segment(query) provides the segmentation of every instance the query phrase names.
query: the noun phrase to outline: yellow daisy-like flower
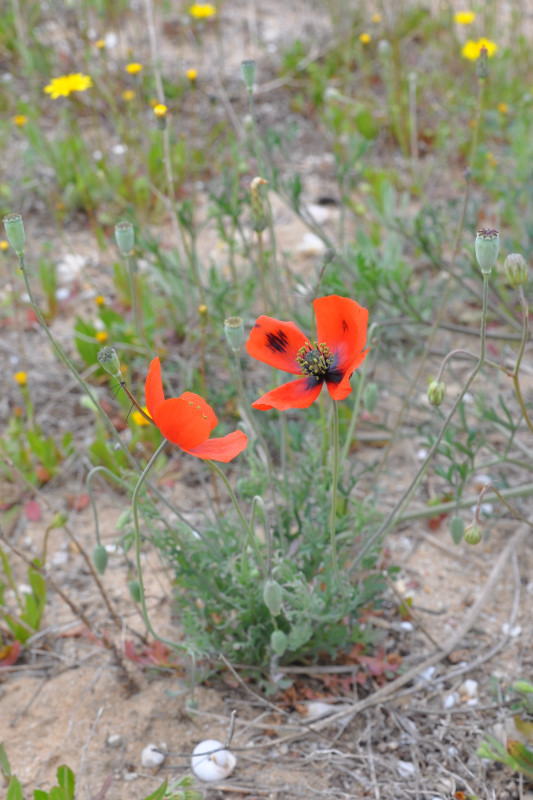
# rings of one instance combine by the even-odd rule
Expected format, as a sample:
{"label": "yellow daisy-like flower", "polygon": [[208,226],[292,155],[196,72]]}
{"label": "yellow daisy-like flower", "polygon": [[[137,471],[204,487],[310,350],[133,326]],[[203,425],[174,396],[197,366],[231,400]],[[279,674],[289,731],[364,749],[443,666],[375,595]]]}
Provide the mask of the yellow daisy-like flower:
{"label": "yellow daisy-like flower", "polygon": [[508,105],[506,103],[502,102],[498,104],[497,108],[500,114],[505,115],[508,113],[509,109]]}
{"label": "yellow daisy-like flower", "polygon": [[135,91],[130,89],[126,89],[128,90],[124,90],[122,94],[122,98],[127,102],[128,102],[132,101],[135,97]]}
{"label": "yellow daisy-like flower", "polygon": [[13,123],[18,127],[22,127],[26,125],[28,120],[28,116],[21,114],[13,116]]}
{"label": "yellow daisy-like flower", "polygon": [[461,25],[469,25],[473,23],[476,16],[475,12],[469,11],[462,11],[455,13],[454,18],[455,23]]}
{"label": "yellow daisy-like flower", "polygon": [[95,335],[96,341],[102,344],[104,344],[108,339],[108,335],[106,331],[97,331]]}
{"label": "yellow daisy-like flower", "polygon": [[95,302],[97,306],[102,307],[105,305],[105,297],[101,295],[97,295],[95,298]]}
{"label": "yellow daisy-like flower", "polygon": [[[136,425],[141,426],[147,426],[151,423],[137,410],[130,415]],[[143,405],[143,411],[150,416],[147,407]]]}
{"label": "yellow daisy-like flower", "polygon": [[359,37],[361,43],[365,45],[371,42],[371,38],[370,34],[366,33],[362,33]]}
{"label": "yellow daisy-like flower", "polygon": [[207,3],[204,4],[196,3],[189,8],[189,13],[193,18],[198,19],[208,19],[216,15],[217,11],[216,7],[214,5]]}
{"label": "yellow daisy-like flower", "polygon": [[22,387],[27,385],[27,373],[23,371],[20,371],[15,373],[13,377],[15,381],[18,385]]}
{"label": "yellow daisy-like flower", "polygon": [[166,105],[162,104],[158,104],[154,106],[153,111],[156,117],[157,117],[161,118],[166,116],[168,110]]}
{"label": "yellow daisy-like flower", "polygon": [[0,249],[2,252],[6,252],[7,251],[9,247],[9,243],[5,240],[1,240],[0,243]]}
{"label": "yellow daisy-like flower", "polygon": [[191,82],[196,80],[197,78],[198,73],[196,69],[195,68],[191,68],[186,71],[186,76]]}
{"label": "yellow daisy-like flower", "polygon": [[129,74],[134,75],[138,74],[143,68],[142,64],[135,62],[131,62],[133,63],[129,63],[126,67],[126,70]]}
{"label": "yellow daisy-like flower", "polygon": [[44,92],[50,95],[51,99],[56,99],[63,96],[67,98],[71,93],[84,91],[93,86],[92,79],[87,75],[80,73],[75,73],[52,79],[50,83],[44,88]]}
{"label": "yellow daisy-like flower", "polygon": [[106,44],[105,39],[97,39],[95,43],[95,47],[100,50],[102,50],[105,48]]}
{"label": "yellow daisy-like flower", "polygon": [[465,59],[472,61],[476,61],[480,56],[483,46],[487,51],[488,57],[492,57],[498,49],[498,45],[490,40],[482,38],[475,42],[472,40],[468,40],[462,48],[462,54]]}
{"label": "yellow daisy-like flower", "polygon": [[380,23],[382,19],[381,14],[377,13],[374,13],[371,18],[371,21],[376,24]]}

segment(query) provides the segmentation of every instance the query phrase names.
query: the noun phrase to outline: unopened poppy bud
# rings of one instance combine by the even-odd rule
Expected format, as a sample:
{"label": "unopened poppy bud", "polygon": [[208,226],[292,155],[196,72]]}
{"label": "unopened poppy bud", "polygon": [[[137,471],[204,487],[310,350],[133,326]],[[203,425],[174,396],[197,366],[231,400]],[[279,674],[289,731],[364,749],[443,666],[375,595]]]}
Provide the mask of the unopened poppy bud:
{"label": "unopened poppy bud", "polygon": [[517,253],[507,255],[505,259],[504,266],[507,282],[511,288],[516,289],[527,284],[528,276],[527,264],[522,255]]}
{"label": "unopened poppy bud", "polygon": [[102,544],[96,545],[93,551],[93,562],[95,567],[99,574],[103,575],[106,569],[108,561],[108,556],[106,548]]}
{"label": "unopened poppy bud", "polygon": [[366,386],[364,391],[363,398],[364,407],[369,413],[373,412],[377,405],[379,394],[377,385],[373,382],[369,382]]}
{"label": "unopened poppy bud", "polygon": [[478,524],[474,522],[472,525],[466,527],[464,533],[464,541],[469,544],[474,545],[478,544],[481,540],[482,537],[481,530]]}
{"label": "unopened poppy bud", "polygon": [[54,516],[50,525],[50,529],[54,529],[63,527],[68,521],[68,514],[65,512],[58,512]]}
{"label": "unopened poppy bud", "polygon": [[455,544],[459,544],[463,537],[464,531],[464,524],[462,520],[459,516],[453,516],[450,521],[450,532],[452,539]]}
{"label": "unopened poppy bud", "polygon": [[115,224],[115,241],[122,256],[130,256],[134,246],[134,232],[133,225],[127,221],[123,221]]}
{"label": "unopened poppy bud", "polygon": [[513,683],[512,688],[514,691],[519,692],[524,694],[528,694],[533,693],[533,685],[529,682],[523,679],[519,679]]}
{"label": "unopened poppy bud", "polygon": [[475,252],[477,260],[481,270],[484,275],[489,275],[497,259],[499,251],[500,243],[499,232],[495,229],[481,229],[477,231],[475,243]]}
{"label": "unopened poppy bud", "polygon": [[140,603],[141,599],[141,593],[139,581],[135,579],[133,579],[128,582],[128,587],[130,594],[135,603]]}
{"label": "unopened poppy bud", "polygon": [[282,599],[282,589],[279,583],[272,579],[267,579],[264,585],[263,592],[263,599],[265,604],[272,615],[273,616],[277,616],[281,613]]}
{"label": "unopened poppy bud", "polygon": [[244,339],[244,331],[243,320],[239,317],[229,317],[224,322],[224,329],[227,342],[230,348],[236,353],[240,350]]}
{"label": "unopened poppy bud", "polygon": [[486,79],[489,75],[489,63],[488,50],[485,46],[481,46],[479,57],[476,62],[476,74],[479,79]]}
{"label": "unopened poppy bud", "polygon": [[272,631],[270,642],[272,649],[277,655],[281,657],[285,652],[287,648],[288,642],[287,635],[283,631],[279,630]]}
{"label": "unopened poppy bud", "polygon": [[261,232],[267,227],[267,217],[265,213],[264,206],[259,187],[268,184],[268,181],[260,177],[255,177],[250,184],[251,200],[252,224],[254,231]]}
{"label": "unopened poppy bud", "polygon": [[443,382],[432,380],[429,385],[428,390],[428,399],[431,405],[435,406],[439,406],[443,401],[445,396],[446,390],[446,384]]}
{"label": "unopened poppy bud", "polygon": [[8,240],[10,244],[19,258],[23,255],[26,241],[26,237],[23,223],[22,216],[18,214],[11,214],[3,218],[4,226]]}
{"label": "unopened poppy bud", "polygon": [[97,359],[103,369],[115,378],[122,379],[121,373],[120,362],[115,350],[109,346],[105,346],[97,353]]}
{"label": "unopened poppy bud", "polygon": [[247,90],[251,94],[252,94],[255,81],[256,68],[256,64],[254,60],[243,60],[241,63],[241,75]]}

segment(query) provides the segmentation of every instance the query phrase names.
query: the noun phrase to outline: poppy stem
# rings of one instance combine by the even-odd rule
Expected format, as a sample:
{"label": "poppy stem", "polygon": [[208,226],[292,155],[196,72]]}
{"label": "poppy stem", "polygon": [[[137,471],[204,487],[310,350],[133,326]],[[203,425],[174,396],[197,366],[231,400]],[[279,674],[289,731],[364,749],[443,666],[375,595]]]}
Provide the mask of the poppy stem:
{"label": "poppy stem", "polygon": [[225,485],[231,500],[237,513],[247,538],[252,546],[258,564],[265,572],[265,562],[260,550],[253,531],[251,527],[247,522],[240,508],[238,501],[232,488],[225,474],[215,462],[207,459],[206,462],[222,480]]}
{"label": "poppy stem", "polygon": [[330,530],[331,554],[333,570],[340,591],[344,596],[344,591],[338,563],[336,547],[336,516],[339,452],[339,418],[337,401],[333,400],[333,469],[332,480],[331,503]]}

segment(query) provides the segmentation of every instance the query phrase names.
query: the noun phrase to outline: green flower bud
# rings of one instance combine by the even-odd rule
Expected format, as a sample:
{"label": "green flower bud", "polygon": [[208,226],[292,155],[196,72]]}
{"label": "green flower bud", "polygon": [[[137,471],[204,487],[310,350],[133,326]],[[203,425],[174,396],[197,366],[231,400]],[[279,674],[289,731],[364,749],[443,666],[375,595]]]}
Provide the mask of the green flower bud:
{"label": "green flower bud", "polygon": [[224,322],[224,330],[227,342],[230,348],[236,353],[240,350],[244,339],[244,331],[243,320],[239,317],[229,317]]}
{"label": "green flower bud", "polygon": [[435,406],[439,406],[443,401],[445,396],[446,390],[446,384],[443,382],[432,380],[429,385],[428,390],[428,399],[431,405]]}
{"label": "green flower bud", "polygon": [[464,524],[461,518],[455,515],[450,521],[450,532],[452,539],[455,544],[459,544],[459,543],[463,537],[464,529]]}
{"label": "green flower bud", "polygon": [[267,579],[264,585],[263,592],[263,599],[272,616],[277,616],[281,613],[282,597],[282,589],[279,583],[272,579]]}
{"label": "green flower bud", "polygon": [[484,80],[488,77],[489,73],[489,66],[488,51],[486,47],[482,46],[480,50],[480,55],[476,62],[476,71],[477,77]]}
{"label": "green flower bud", "polygon": [[121,255],[125,257],[130,256],[134,247],[134,232],[133,225],[127,221],[123,221],[115,224],[115,240]]}
{"label": "green flower bud", "polygon": [[378,389],[377,385],[373,382],[369,382],[366,386],[364,390],[363,397],[363,401],[365,409],[370,413],[374,411],[377,405],[379,396]]}
{"label": "green flower bud", "polygon": [[23,255],[26,241],[26,237],[23,222],[22,216],[17,214],[11,214],[3,218],[4,226],[8,240],[10,244],[19,258]]}
{"label": "green flower bud", "polygon": [[243,60],[241,63],[241,75],[247,90],[251,94],[252,94],[255,81],[256,68],[256,64],[254,60]]}
{"label": "green flower bud", "polygon": [[106,548],[100,544],[95,546],[92,557],[93,557],[93,562],[96,569],[100,575],[104,574],[107,566],[108,560],[108,554]]}
{"label": "green flower bud", "polygon": [[141,593],[139,581],[135,579],[133,579],[128,582],[128,587],[130,594],[135,603],[140,603],[141,599]]}
{"label": "green flower bud", "polygon": [[499,232],[495,229],[481,229],[477,231],[475,243],[475,252],[477,260],[481,270],[484,275],[489,275],[497,259],[500,245]]}
{"label": "green flower bud", "polygon": [[504,266],[507,282],[511,288],[516,289],[527,284],[528,276],[528,271],[526,262],[522,255],[517,253],[507,255],[505,259]]}
{"label": "green flower bud", "polygon": [[515,691],[524,694],[528,694],[533,693],[533,685],[527,681],[520,679],[515,681],[511,688]]}
{"label": "green flower bud", "polygon": [[464,541],[469,544],[474,545],[478,544],[481,540],[482,537],[481,530],[478,524],[474,522],[472,525],[466,527],[464,534]]}
{"label": "green flower bud", "polygon": [[280,657],[284,654],[287,648],[288,642],[287,636],[283,631],[279,630],[274,630],[271,635],[270,642],[272,650]]}
{"label": "green flower bud", "polygon": [[108,346],[104,346],[97,354],[97,359],[103,369],[115,378],[122,380],[120,365],[120,361],[114,349]]}
{"label": "green flower bud", "polygon": [[261,195],[259,187],[268,184],[268,181],[260,177],[255,177],[250,184],[251,200],[252,224],[254,232],[262,232],[266,228],[268,223],[267,216],[264,209],[263,199]]}

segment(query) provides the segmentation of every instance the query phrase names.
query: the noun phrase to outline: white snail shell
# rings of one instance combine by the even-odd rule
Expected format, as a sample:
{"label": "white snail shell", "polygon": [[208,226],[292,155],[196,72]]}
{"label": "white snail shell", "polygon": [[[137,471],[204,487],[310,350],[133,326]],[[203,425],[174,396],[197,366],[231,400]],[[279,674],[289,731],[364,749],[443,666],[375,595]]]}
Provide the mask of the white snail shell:
{"label": "white snail shell", "polygon": [[154,744],[148,744],[143,750],[141,756],[141,763],[144,768],[155,768],[161,766],[161,765],[165,759],[165,754]]}
{"label": "white snail shell", "polygon": [[191,761],[192,770],[196,777],[203,781],[207,782],[221,780],[229,776],[234,770],[236,763],[236,757],[228,750],[224,749],[224,744],[217,740],[204,740],[197,745],[194,750]]}

